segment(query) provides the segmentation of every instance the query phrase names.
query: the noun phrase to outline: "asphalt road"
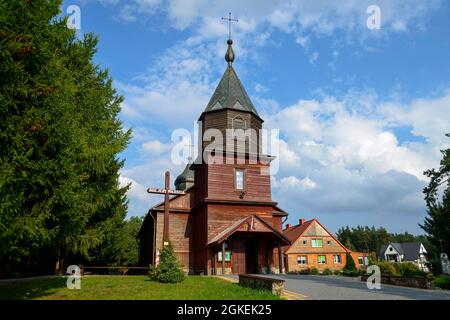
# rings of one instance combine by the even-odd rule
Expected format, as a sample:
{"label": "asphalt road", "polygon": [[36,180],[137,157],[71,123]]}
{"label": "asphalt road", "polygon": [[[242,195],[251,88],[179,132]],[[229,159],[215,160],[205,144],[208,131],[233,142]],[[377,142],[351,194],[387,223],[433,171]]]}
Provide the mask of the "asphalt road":
{"label": "asphalt road", "polygon": [[356,278],[337,276],[303,275],[264,275],[285,280],[285,289],[303,295],[306,300],[411,300],[450,300],[450,291],[438,289],[430,290],[396,286],[381,284],[381,290],[372,289],[368,289],[366,283]]}

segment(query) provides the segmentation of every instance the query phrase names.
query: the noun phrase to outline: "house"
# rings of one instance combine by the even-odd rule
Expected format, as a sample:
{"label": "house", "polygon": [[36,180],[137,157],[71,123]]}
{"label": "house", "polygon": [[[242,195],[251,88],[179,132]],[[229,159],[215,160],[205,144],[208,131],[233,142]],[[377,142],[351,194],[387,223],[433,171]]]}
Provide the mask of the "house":
{"label": "house", "polygon": [[379,259],[392,262],[405,262],[407,261],[412,262],[418,266],[422,271],[428,272],[427,261],[426,256],[427,252],[423,244],[419,242],[396,243],[392,242],[382,246],[379,253]]}
{"label": "house", "polygon": [[293,225],[287,224],[283,232],[286,237],[290,240],[291,244],[284,246],[283,250],[285,257],[286,270],[290,272],[297,271],[314,267],[320,270],[328,268],[334,270],[342,270],[346,263],[346,254],[349,253],[352,257],[357,268],[368,266],[368,253],[353,252],[347,248],[329,231],[315,218],[308,221],[304,219],[300,219],[298,225]]}
{"label": "house", "polygon": [[[199,158],[187,165],[183,171],[175,180],[175,188],[183,192],[171,197],[169,201],[169,213],[165,216],[164,203],[158,204],[149,209],[138,235],[140,243],[139,259],[142,266],[155,264],[159,250],[170,241],[176,255],[186,272],[197,274],[284,273],[282,247],[289,244],[289,240],[282,231],[282,221],[288,214],[278,207],[271,194],[270,165],[274,157],[263,154],[259,139],[240,139],[238,133],[230,139],[223,140],[208,136],[207,132],[219,133],[228,138],[228,132],[236,133],[246,130],[252,130],[257,133],[261,130],[263,121],[255,108],[233,68],[234,54],[232,47],[232,40],[227,40],[228,48],[225,58],[228,65],[213,95],[199,118]],[[210,148],[212,142],[216,143],[213,149]]]}

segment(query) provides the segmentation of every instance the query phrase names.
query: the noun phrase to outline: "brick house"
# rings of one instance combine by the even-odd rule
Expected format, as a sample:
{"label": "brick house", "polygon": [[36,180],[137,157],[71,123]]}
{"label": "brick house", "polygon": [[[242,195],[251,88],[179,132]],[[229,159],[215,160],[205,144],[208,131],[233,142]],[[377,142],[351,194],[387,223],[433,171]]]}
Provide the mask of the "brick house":
{"label": "brick house", "polygon": [[283,251],[285,260],[286,272],[292,272],[315,267],[321,271],[327,268],[334,270],[342,270],[346,263],[346,253],[350,253],[354,261],[357,268],[368,266],[368,253],[353,252],[347,248],[315,218],[308,221],[300,218],[299,224],[293,226],[288,223],[282,233],[291,241],[291,244],[284,246]]}

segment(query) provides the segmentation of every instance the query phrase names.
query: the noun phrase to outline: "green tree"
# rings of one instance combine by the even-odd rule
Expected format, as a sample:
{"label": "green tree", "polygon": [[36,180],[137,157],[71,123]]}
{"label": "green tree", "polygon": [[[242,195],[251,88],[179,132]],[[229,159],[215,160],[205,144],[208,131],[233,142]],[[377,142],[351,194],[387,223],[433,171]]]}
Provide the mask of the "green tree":
{"label": "green tree", "polygon": [[[443,157],[440,163],[439,170],[431,169],[424,172],[425,175],[431,179],[427,187],[423,190],[427,207],[427,216],[424,221],[425,222],[419,226],[427,233],[427,237],[434,248],[433,253],[434,259],[438,259],[438,255],[441,251],[450,254],[450,171],[450,148],[445,150],[441,150]],[[450,133],[445,135],[450,138]]]}
{"label": "green tree", "polygon": [[100,246],[89,253],[91,257],[90,262],[91,263],[99,265],[120,266],[136,266],[138,263],[138,253],[139,251],[138,242],[136,238],[143,221],[143,217],[132,217],[128,220],[126,220],[121,223],[115,228],[106,234],[104,240]]}
{"label": "green tree", "polygon": [[184,272],[174,253],[172,245],[170,244],[162,248],[160,252],[160,261],[157,267],[150,266],[149,274],[152,279],[164,283],[176,283],[184,281],[185,276]]}
{"label": "green tree", "polygon": [[357,270],[354,260],[350,253],[347,252],[346,255],[346,263],[343,269],[346,272],[353,272]]}
{"label": "green tree", "polygon": [[0,0],[0,220],[0,269],[5,270],[39,261],[42,251],[49,252],[56,272],[61,272],[66,259],[72,254],[88,256],[89,250],[101,244],[107,233],[123,221],[127,208],[125,194],[127,187],[119,187],[119,170],[124,164],[117,156],[127,145],[131,132],[123,130],[121,122],[117,119],[122,99],[112,87],[112,82],[107,72],[91,62],[96,51],[97,38],[89,33],[80,40],[76,38],[74,30],[67,28],[65,19],[59,17],[61,1],[48,1]]}

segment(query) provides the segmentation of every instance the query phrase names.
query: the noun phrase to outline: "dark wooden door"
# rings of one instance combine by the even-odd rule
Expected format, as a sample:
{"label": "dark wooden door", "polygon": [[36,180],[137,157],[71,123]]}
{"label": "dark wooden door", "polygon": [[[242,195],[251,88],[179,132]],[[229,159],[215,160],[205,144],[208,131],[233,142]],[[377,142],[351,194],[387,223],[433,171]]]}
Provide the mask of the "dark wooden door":
{"label": "dark wooden door", "polygon": [[247,239],[245,242],[245,257],[246,273],[248,274],[257,273],[258,271],[258,259],[257,261],[258,255],[258,251],[257,242],[253,239]]}
{"label": "dark wooden door", "polygon": [[237,274],[245,274],[246,269],[245,268],[245,244],[242,238],[236,238],[233,240],[232,251],[232,273]]}

